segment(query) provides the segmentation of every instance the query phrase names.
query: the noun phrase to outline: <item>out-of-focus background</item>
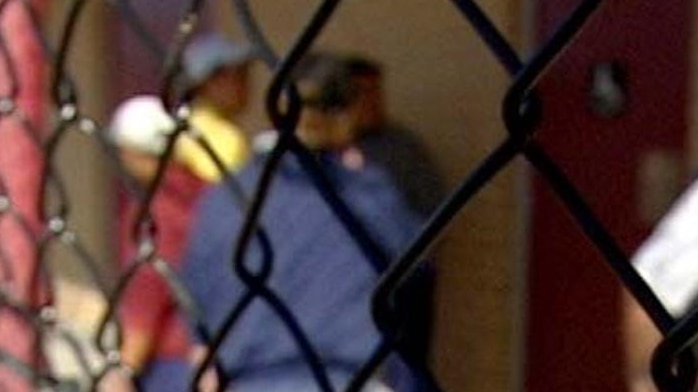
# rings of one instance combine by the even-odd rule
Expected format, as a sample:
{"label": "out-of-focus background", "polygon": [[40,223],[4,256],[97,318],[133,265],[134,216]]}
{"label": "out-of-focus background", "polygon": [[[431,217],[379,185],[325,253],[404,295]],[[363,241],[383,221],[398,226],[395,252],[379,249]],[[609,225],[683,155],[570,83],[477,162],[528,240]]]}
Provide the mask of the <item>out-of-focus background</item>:
{"label": "out-of-focus background", "polygon": [[[621,284],[545,183],[520,157],[465,206],[436,245],[437,288],[431,365],[446,391],[623,391],[619,328]],[[698,46],[692,41],[698,18],[691,1],[677,3],[609,0],[539,83],[544,117],[537,138],[561,165],[627,253],[631,254],[698,168],[698,148],[695,61]],[[385,65],[389,112],[416,132],[433,153],[450,189],[455,189],[507,135],[501,116],[501,101],[512,80],[451,2],[420,0],[344,1],[316,46],[364,53]],[[159,92],[162,74],[158,63],[106,2],[91,2],[77,26],[77,39],[68,58],[85,110],[105,122],[118,101],[135,94]],[[73,225],[104,266],[115,265],[114,214],[116,199],[108,165],[94,149],[82,148],[91,141],[78,135],[69,137],[59,159],[75,208],[71,213]],[[578,2],[570,0],[484,0],[479,3],[524,58],[530,57]],[[277,52],[285,53],[318,2],[304,0],[251,1],[252,9]],[[61,306],[76,324],[89,328],[104,303],[93,300],[78,271],[67,266],[60,270]],[[164,42],[171,39],[185,0],[141,0],[133,3],[150,30]],[[243,122],[246,128],[260,130],[270,127],[262,103],[270,72],[260,65],[254,68],[253,105]],[[242,36],[228,2],[209,2],[202,27]],[[607,108],[595,98],[607,73],[622,80],[624,99],[619,108]],[[52,1],[45,24],[50,31],[61,31],[68,2]]]}

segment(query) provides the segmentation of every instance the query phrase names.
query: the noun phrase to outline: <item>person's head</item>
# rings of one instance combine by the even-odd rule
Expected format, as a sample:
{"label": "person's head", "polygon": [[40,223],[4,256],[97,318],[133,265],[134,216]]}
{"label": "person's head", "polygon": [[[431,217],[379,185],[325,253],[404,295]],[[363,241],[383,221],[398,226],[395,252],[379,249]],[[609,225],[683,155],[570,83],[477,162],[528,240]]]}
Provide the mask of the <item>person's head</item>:
{"label": "person's head", "polygon": [[361,130],[368,130],[380,127],[385,121],[386,114],[385,109],[383,82],[383,72],[381,66],[377,63],[365,57],[356,55],[349,55],[343,60],[356,94],[356,99],[355,103],[358,112],[357,125]]}
{"label": "person's head", "polygon": [[125,169],[140,183],[145,185],[151,181],[155,174],[159,156],[165,151],[168,135],[172,133],[175,127],[174,121],[167,113],[158,97],[149,95],[140,95],[125,100],[116,108],[108,129],[108,138],[118,148],[120,157]]}
{"label": "person's head", "polygon": [[347,69],[341,58],[336,55],[322,52],[310,54],[304,58],[295,70],[294,75],[303,103],[303,110],[298,127],[298,137],[309,147],[315,149],[333,149],[345,147],[354,140],[354,131],[356,127],[356,112],[353,107],[357,97],[355,88],[351,83]]}
{"label": "person's head", "polygon": [[202,99],[228,115],[233,116],[241,112],[247,106],[249,91],[248,83],[249,66],[256,57],[255,53],[251,46],[235,43],[217,34],[209,34],[196,37],[186,46],[183,55],[183,64],[185,91],[195,99]]}

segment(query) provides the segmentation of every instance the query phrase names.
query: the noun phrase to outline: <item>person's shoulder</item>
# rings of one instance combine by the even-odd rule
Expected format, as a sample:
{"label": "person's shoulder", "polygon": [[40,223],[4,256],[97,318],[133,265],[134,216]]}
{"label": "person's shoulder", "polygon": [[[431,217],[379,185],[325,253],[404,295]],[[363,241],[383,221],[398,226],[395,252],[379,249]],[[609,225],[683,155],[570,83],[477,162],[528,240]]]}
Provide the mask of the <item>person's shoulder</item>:
{"label": "person's shoulder", "polygon": [[396,199],[400,199],[400,193],[390,173],[382,166],[368,159],[364,158],[360,165],[347,167],[346,163],[341,164],[341,169],[342,174],[339,178],[340,187],[353,195],[350,197],[357,197],[361,199],[372,200],[376,203],[368,203],[373,205],[380,204],[381,200],[391,202]]}
{"label": "person's shoulder", "polygon": [[392,254],[396,254],[399,250],[417,231],[422,220],[421,216],[411,209],[390,174],[382,166],[367,161],[364,166],[348,181],[343,184],[343,193],[353,212],[370,228],[372,233],[377,236],[380,243]]}

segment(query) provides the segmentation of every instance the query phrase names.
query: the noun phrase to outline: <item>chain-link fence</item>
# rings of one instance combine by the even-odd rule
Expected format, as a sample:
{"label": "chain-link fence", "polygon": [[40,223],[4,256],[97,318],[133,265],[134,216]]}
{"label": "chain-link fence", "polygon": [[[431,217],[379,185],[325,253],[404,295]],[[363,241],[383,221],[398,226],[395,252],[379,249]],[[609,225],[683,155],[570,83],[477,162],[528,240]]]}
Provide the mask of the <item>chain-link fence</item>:
{"label": "chain-link fence", "polygon": [[[75,31],[88,0],[71,0],[55,47],[48,42],[40,20],[41,3],[27,0],[7,0],[0,2],[0,16],[24,21],[23,39],[36,49],[31,56],[18,56],[13,44],[19,37],[4,26],[0,38],[0,59],[4,80],[0,101],[0,132],[16,132],[14,140],[26,140],[27,159],[36,162],[37,200],[20,200],[13,194],[18,174],[0,170],[0,264],[2,272],[2,306],[28,334],[31,356],[24,357],[0,350],[1,365],[38,390],[66,390],[77,387],[60,378],[47,354],[45,340],[59,341],[79,365],[84,388],[95,389],[107,371],[122,364],[119,349],[119,323],[115,321],[124,290],[140,269],[154,269],[175,295],[182,312],[188,316],[209,348],[207,357],[192,375],[192,391],[209,366],[216,363],[219,348],[254,299],[266,302],[293,337],[321,391],[335,390],[324,362],[286,303],[268,285],[268,272],[274,268],[274,249],[259,219],[283,157],[293,155],[318,188],[322,198],[370,264],[380,273],[369,305],[381,339],[347,384],[346,391],[360,391],[404,339],[404,319],[396,306],[396,295],[424,262],[422,256],[462,208],[516,158],[523,157],[549,185],[630,292],[637,299],[665,337],[657,350],[653,365],[657,383],[665,391],[687,391],[695,378],[695,366],[690,355],[680,356],[681,351],[692,339],[697,329],[698,313],[694,312],[679,323],[666,310],[628,262],[628,258],[554,160],[536,140],[536,132],[541,119],[541,102],[536,91],[537,83],[602,4],[601,0],[580,1],[552,36],[529,58],[521,58],[474,0],[453,0],[454,11],[463,15],[513,80],[502,101],[502,116],[508,134],[495,149],[468,174],[394,261],[388,259],[383,249],[329,181],[323,165],[297,139],[295,131],[303,105],[291,77],[296,66],[331,19],[341,0],[321,0],[302,33],[282,55],[274,52],[245,0],[237,0],[233,3],[245,35],[261,51],[264,62],[275,73],[265,96],[267,115],[280,136],[250,194],[231,181],[230,190],[245,218],[240,231],[228,233],[237,243],[230,266],[246,289],[244,298],[233,306],[221,329],[212,331],[201,322],[198,310],[177,274],[158,253],[158,225],[168,224],[152,220],[150,208],[173,153],[177,138],[193,138],[218,161],[207,142],[190,129],[188,101],[177,94],[175,82],[181,71],[182,50],[194,31],[205,2],[191,0],[181,18],[178,30],[165,49],[156,41],[129,1],[107,1],[148,48],[162,60],[164,75],[159,96],[176,124],[158,165],[156,178],[144,193],[133,191],[130,196],[141,203],[133,228],[133,246],[139,251],[117,282],[110,282],[71,225],[72,202],[55,159],[67,135],[78,132],[88,136],[116,170],[123,185],[132,189],[130,177],[121,166],[113,147],[106,138],[105,126],[84,113],[81,95],[66,66],[75,38]],[[58,246],[70,253],[72,261],[89,273],[90,280],[109,304],[94,336],[87,346],[76,337],[67,320],[56,310],[54,301],[55,279],[48,250]],[[50,84],[45,88],[28,84],[26,60],[50,65]],[[260,271],[251,271],[243,261],[252,243],[261,243],[267,255]],[[427,364],[405,357],[411,370],[421,376],[434,391],[440,389]],[[51,124],[44,129],[41,115],[33,113],[48,97]],[[39,97],[25,99],[22,91],[34,88]],[[2,144],[2,154],[20,146]],[[24,271],[29,270],[28,276],[18,276],[18,265]],[[31,71],[38,76],[44,71],[40,65]]]}

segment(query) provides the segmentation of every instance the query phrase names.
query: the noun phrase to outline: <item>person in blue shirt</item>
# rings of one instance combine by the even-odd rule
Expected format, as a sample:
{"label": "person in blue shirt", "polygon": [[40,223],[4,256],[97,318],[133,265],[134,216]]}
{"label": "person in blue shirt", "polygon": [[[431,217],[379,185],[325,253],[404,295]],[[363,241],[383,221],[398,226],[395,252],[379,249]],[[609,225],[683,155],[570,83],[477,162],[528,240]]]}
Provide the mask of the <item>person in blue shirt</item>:
{"label": "person in blue shirt", "polygon": [[[286,153],[275,176],[259,222],[272,246],[271,272],[265,285],[288,307],[318,355],[335,389],[343,390],[354,375],[370,356],[380,341],[380,334],[373,323],[370,312],[370,298],[379,278],[379,274],[324,200],[308,174],[294,155]],[[340,196],[392,261],[417,233],[420,219],[413,213],[384,170],[363,158],[353,145],[352,114],[346,111],[352,98],[327,93],[327,81],[332,73],[326,69],[303,75],[310,82],[300,88],[306,104],[297,132],[300,138],[311,150]],[[276,311],[263,299],[255,297],[244,311],[217,353],[220,367],[230,381],[229,390],[239,392],[312,392],[320,389],[297,343]],[[248,286],[236,275],[233,260],[237,236],[243,223],[244,213],[232,197],[228,186],[224,183],[210,190],[202,200],[182,271],[183,280],[200,309],[203,323],[209,331],[218,331],[233,308],[249,293]],[[415,386],[408,371],[396,371],[396,357],[390,359],[386,380],[376,373],[363,391],[411,391]],[[267,156],[261,151],[235,179],[250,195],[258,181]],[[243,259],[252,274],[264,270],[265,253],[257,240],[253,240]],[[203,390],[215,390],[215,377],[204,377]]]}

